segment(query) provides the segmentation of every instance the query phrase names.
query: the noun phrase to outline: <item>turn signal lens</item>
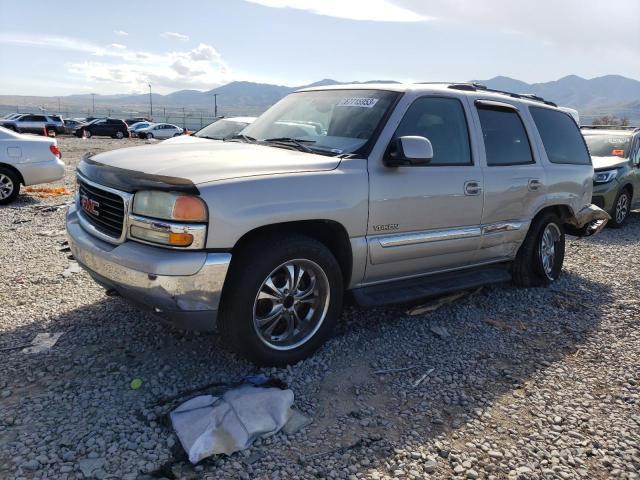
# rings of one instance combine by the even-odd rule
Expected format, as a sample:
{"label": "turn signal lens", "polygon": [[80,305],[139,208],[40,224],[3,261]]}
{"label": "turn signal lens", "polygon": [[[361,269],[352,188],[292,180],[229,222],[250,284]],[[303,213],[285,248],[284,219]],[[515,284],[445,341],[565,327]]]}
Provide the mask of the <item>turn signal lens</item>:
{"label": "turn signal lens", "polygon": [[169,245],[186,247],[193,243],[193,235],[186,233],[169,233],[168,241]]}
{"label": "turn signal lens", "polygon": [[177,197],[173,208],[172,218],[176,220],[190,221],[194,221],[198,222],[207,220],[207,213],[205,205],[203,201],[197,197],[191,196],[186,196],[182,195]]}

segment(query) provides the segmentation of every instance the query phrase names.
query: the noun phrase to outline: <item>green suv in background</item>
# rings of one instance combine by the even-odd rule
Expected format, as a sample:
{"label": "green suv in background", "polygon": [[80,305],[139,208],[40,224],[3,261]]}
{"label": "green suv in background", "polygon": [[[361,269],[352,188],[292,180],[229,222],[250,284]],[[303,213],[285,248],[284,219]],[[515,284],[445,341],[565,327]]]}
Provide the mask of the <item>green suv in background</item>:
{"label": "green suv in background", "polygon": [[632,209],[640,208],[640,128],[636,127],[607,126],[583,126],[581,129],[590,153],[594,169],[594,181],[592,203],[605,210],[611,215],[611,219],[607,224],[615,228],[621,227]]}

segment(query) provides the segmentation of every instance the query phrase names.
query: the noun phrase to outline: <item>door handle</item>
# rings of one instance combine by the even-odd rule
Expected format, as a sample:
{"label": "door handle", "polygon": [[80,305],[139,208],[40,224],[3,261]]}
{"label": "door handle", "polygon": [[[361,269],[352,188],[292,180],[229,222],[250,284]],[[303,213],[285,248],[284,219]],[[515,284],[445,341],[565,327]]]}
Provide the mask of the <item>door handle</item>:
{"label": "door handle", "polygon": [[528,183],[528,187],[530,191],[534,191],[538,190],[542,185],[542,182],[538,179],[530,179]]}
{"label": "door handle", "polygon": [[472,180],[468,181],[466,181],[464,185],[464,191],[465,195],[470,196],[474,196],[478,195],[482,192],[482,188],[480,184],[480,182]]}

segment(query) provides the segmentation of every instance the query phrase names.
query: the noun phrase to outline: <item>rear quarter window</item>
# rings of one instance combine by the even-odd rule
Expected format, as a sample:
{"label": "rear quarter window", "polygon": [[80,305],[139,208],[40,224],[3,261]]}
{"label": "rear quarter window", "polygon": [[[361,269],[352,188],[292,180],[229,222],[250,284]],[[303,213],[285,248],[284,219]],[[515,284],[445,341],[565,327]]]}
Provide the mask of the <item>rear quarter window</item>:
{"label": "rear quarter window", "polygon": [[541,137],[546,154],[550,162],[560,164],[591,165],[591,159],[584,140],[580,131],[574,120],[566,113],[559,111],[541,107],[528,107],[532,116],[537,129]]}

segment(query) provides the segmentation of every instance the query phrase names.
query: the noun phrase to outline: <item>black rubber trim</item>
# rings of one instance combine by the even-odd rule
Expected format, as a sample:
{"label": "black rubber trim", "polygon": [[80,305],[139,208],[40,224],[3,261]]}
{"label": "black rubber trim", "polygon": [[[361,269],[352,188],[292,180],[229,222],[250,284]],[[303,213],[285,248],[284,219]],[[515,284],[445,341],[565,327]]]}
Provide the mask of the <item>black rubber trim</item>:
{"label": "black rubber trim", "polygon": [[151,174],[106,165],[91,159],[92,153],[87,153],[82,159],[77,167],[78,172],[85,178],[98,184],[110,187],[119,190],[131,193],[141,190],[151,189],[165,191],[174,191],[198,195],[200,192],[192,181],[182,178]]}

